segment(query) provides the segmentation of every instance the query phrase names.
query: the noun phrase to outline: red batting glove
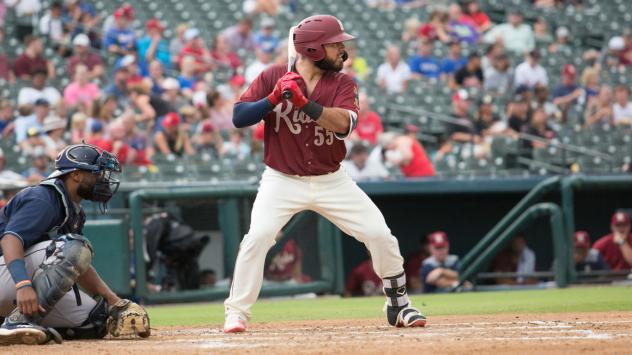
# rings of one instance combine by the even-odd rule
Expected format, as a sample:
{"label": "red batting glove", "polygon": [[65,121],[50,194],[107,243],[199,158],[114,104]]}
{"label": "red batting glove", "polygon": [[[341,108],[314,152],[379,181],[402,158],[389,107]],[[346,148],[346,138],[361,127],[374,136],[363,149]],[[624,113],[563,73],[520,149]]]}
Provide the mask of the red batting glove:
{"label": "red batting glove", "polygon": [[272,93],[267,97],[270,102],[276,107],[283,99],[282,94],[283,93],[282,84],[285,82],[293,81],[302,80],[299,74],[292,72],[287,72],[285,75],[278,79],[277,83],[276,83]]}
{"label": "red batting glove", "polygon": [[308,102],[309,100],[306,98],[297,82],[298,81],[291,81],[283,82],[281,85],[282,92],[287,90],[291,92],[292,96],[289,100],[291,101],[294,106],[299,109],[303,108]]}

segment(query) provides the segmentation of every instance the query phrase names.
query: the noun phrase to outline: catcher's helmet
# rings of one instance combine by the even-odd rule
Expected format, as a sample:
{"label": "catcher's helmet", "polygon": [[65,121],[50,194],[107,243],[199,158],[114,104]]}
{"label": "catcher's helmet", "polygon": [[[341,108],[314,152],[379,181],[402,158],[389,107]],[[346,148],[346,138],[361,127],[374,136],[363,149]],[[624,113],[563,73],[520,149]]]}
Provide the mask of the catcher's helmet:
{"label": "catcher's helmet", "polygon": [[79,170],[90,172],[98,176],[90,197],[90,200],[103,203],[105,209],[105,204],[119,188],[120,181],[114,176],[121,172],[120,164],[117,158],[109,152],[88,144],[77,144],[68,146],[61,151],[55,161],[55,171],[48,176],[45,180],[57,178],[61,177],[71,172]]}
{"label": "catcher's helmet", "polygon": [[322,45],[346,41],[356,38],[346,33],[341,22],[336,17],[329,15],[315,15],[302,20],[296,27],[294,31],[293,40],[296,51],[301,54],[314,61],[319,61],[325,58],[326,53]]}

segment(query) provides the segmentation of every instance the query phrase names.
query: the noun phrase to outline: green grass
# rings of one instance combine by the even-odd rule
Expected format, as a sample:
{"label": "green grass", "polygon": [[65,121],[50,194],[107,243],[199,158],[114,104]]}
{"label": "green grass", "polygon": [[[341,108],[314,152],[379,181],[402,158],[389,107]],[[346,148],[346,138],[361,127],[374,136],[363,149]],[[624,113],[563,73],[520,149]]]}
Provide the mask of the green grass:
{"label": "green grass", "polygon": [[[492,314],[503,313],[541,313],[607,311],[632,311],[632,287],[574,287],[576,288],[521,291],[465,293],[455,294],[421,295],[412,296],[413,304],[421,309],[427,316],[440,315]],[[302,299],[260,300],[253,308],[253,322],[295,321],[315,319],[331,319],[376,318],[383,317],[382,309],[384,297],[357,298],[343,299],[335,297],[325,297],[316,299]],[[218,303],[154,306],[148,308],[153,326],[180,326],[210,324],[217,324],[223,322],[223,305]]]}

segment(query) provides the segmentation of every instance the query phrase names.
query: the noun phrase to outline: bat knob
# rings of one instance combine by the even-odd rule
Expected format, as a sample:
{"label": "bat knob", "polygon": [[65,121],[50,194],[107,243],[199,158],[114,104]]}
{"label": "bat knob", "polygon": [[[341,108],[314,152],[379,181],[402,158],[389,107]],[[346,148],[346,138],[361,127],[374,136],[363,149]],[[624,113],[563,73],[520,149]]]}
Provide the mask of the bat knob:
{"label": "bat knob", "polygon": [[287,90],[284,90],[282,94],[282,97],[285,99],[290,99],[292,98],[292,94],[291,91]]}

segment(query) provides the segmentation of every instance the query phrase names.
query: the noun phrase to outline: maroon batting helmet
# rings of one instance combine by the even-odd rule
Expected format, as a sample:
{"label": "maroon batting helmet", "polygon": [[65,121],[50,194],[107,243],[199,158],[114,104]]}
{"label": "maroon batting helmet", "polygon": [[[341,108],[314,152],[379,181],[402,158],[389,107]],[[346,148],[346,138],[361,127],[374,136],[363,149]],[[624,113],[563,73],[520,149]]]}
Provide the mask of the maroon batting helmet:
{"label": "maroon batting helmet", "polygon": [[302,20],[296,27],[294,31],[293,41],[297,52],[314,61],[319,61],[325,58],[326,54],[322,45],[346,41],[356,38],[344,32],[343,24],[335,17],[330,15],[315,15]]}

